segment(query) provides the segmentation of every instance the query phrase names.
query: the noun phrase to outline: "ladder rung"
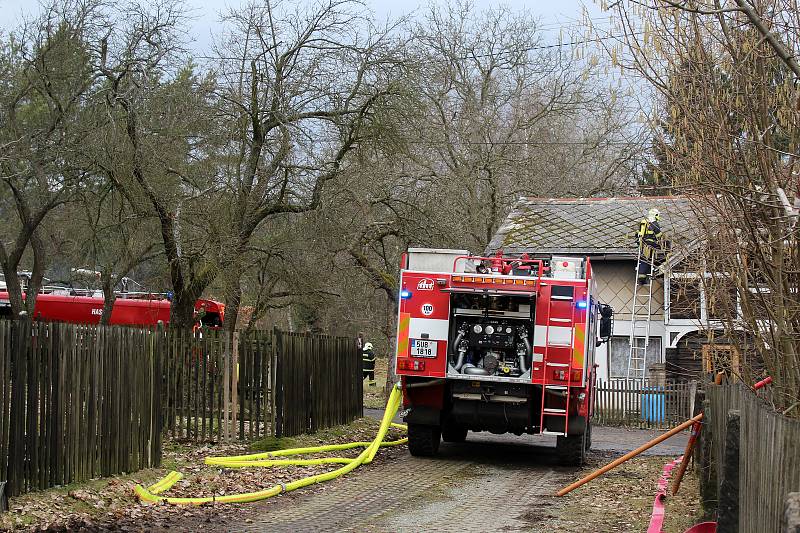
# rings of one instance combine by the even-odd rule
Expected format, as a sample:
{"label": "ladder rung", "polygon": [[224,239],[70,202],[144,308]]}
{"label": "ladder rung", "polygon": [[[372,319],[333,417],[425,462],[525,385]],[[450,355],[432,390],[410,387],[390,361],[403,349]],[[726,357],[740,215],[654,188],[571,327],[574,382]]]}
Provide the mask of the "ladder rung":
{"label": "ladder rung", "polygon": [[545,390],[554,390],[565,391],[569,388],[568,387],[563,385],[544,385]]}
{"label": "ladder rung", "polygon": [[546,346],[550,347],[570,347],[573,345],[570,343],[551,343]]}
{"label": "ladder rung", "polygon": [[566,409],[552,408],[544,408],[543,411],[546,414],[566,414]]}
{"label": "ladder rung", "polygon": [[566,436],[566,433],[562,432],[556,432],[550,431],[545,429],[540,432],[540,434],[547,435],[551,435]]}
{"label": "ladder rung", "polygon": [[571,365],[564,363],[559,363],[549,362],[549,361],[545,363],[546,365],[556,367],[568,367]]}
{"label": "ladder rung", "polygon": [[572,322],[572,320],[567,318],[550,318],[550,322],[566,323]]}

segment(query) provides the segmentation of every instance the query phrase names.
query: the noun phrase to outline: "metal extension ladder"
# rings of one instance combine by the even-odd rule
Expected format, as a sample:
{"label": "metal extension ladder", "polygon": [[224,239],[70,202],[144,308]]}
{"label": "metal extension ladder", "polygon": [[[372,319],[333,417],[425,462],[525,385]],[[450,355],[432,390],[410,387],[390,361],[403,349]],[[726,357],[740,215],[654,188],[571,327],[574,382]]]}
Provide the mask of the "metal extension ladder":
{"label": "metal extension ladder", "polygon": [[[652,252],[650,260],[646,258],[644,252],[645,244],[640,241],[635,274],[630,334],[629,338],[630,348],[626,375],[627,379],[645,380],[647,370],[647,351],[649,344],[653,294],[653,280],[655,272],[654,260],[656,255],[656,250]],[[642,263],[650,263],[650,272],[644,283],[640,284],[639,274]]]}

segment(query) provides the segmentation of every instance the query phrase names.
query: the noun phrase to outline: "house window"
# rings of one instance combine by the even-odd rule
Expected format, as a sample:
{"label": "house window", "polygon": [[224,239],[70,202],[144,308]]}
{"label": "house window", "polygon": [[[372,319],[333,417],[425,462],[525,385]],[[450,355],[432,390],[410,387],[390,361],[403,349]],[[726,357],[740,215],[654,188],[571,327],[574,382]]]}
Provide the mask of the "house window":
{"label": "house window", "polygon": [[[627,377],[627,372],[630,349],[630,338],[627,336],[613,336],[609,344],[609,378],[623,378]],[[650,337],[647,349],[647,364],[661,363],[661,337]]]}
{"label": "house window", "polygon": [[694,320],[701,319],[701,291],[698,280],[690,278],[685,279],[677,278],[670,278],[670,302],[669,315],[670,319],[683,319]]}

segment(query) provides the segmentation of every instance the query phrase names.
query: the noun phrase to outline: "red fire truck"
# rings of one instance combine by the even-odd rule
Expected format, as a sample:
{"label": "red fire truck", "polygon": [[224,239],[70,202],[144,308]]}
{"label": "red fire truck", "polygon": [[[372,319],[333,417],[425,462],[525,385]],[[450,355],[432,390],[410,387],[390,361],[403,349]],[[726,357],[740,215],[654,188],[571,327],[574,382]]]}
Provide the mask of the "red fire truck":
{"label": "red fire truck", "polygon": [[595,349],[601,340],[611,337],[613,310],[598,302],[589,258],[553,257],[542,259],[503,256],[473,257],[463,250],[408,249],[401,274],[396,372],[401,378],[411,455],[430,456],[437,453],[441,439],[447,442],[464,442],[468,431],[482,431],[557,435],[557,453],[561,464],[582,464],[591,439],[590,420],[594,409]]}
{"label": "red fire truck", "polygon": [[[92,293],[78,294],[66,289],[48,289],[37,296],[34,314],[34,319],[96,324],[100,321],[104,304],[102,293],[98,294]],[[165,295],[148,293],[119,293],[115,301],[110,319],[110,324],[148,326],[169,323],[171,302]],[[200,299],[194,304],[199,324],[206,327],[220,328],[224,319],[224,304],[213,300]],[[11,315],[8,293],[0,290],[0,317]]]}

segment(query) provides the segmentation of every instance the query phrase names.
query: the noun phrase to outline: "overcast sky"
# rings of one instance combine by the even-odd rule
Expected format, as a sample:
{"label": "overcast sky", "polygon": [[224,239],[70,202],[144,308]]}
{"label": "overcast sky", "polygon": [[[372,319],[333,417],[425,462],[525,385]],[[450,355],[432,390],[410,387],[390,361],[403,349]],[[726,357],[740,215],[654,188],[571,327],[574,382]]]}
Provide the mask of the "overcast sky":
{"label": "overcast sky", "polygon": [[[473,0],[476,7],[481,9],[502,4],[516,10],[527,10],[540,20],[547,30],[556,38],[559,26],[573,26],[581,18],[584,7],[596,24],[608,18],[592,0],[510,0],[503,2],[484,0]],[[243,0],[186,0],[186,4],[192,9],[195,17],[190,31],[195,41],[195,49],[200,52],[206,51],[219,13],[224,11],[229,7],[234,7],[242,4]],[[365,0],[379,19],[392,18],[414,13],[428,4],[428,0]],[[0,28],[9,29],[17,24],[22,13],[30,13],[38,8],[39,0],[0,0]]]}

